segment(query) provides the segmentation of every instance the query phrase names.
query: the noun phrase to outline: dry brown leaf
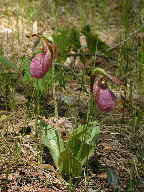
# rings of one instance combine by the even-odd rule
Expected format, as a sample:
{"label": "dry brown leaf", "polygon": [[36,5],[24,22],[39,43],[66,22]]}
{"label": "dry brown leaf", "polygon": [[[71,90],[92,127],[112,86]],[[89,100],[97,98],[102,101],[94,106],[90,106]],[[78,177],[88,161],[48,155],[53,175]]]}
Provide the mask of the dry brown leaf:
{"label": "dry brown leaf", "polygon": [[102,172],[104,173],[100,173],[96,175],[99,179],[107,179],[108,175],[107,177],[107,172]]}
{"label": "dry brown leaf", "polygon": [[113,150],[112,146],[106,146],[105,145],[104,150],[109,151]]}

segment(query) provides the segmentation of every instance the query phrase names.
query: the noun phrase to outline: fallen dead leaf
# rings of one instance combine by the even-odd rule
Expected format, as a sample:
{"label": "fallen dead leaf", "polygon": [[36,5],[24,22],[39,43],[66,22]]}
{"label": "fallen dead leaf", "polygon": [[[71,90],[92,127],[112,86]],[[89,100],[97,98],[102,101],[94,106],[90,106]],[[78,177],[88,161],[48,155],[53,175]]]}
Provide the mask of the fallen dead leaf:
{"label": "fallen dead leaf", "polygon": [[102,172],[104,173],[97,174],[96,177],[98,177],[100,179],[107,179],[107,177],[108,177],[106,172]]}

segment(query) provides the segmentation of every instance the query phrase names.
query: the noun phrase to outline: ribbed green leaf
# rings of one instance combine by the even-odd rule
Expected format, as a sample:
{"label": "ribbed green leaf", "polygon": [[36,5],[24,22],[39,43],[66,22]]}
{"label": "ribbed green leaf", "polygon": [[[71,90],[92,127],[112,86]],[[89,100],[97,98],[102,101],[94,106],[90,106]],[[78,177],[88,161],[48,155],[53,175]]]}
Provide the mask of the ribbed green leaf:
{"label": "ribbed green leaf", "polygon": [[99,125],[95,122],[86,126],[81,126],[74,130],[69,139],[64,146],[64,141],[63,141],[59,132],[59,131],[54,128],[50,126],[45,124],[41,120],[40,124],[41,128],[41,133],[42,144],[46,145],[50,151],[52,157],[55,163],[55,164],[59,169],[63,176],[73,177],[77,177],[81,175],[82,173],[84,164],[86,163],[88,159],[93,153],[97,143],[100,132],[100,130]]}
{"label": "ribbed green leaf", "polygon": [[40,125],[41,129],[41,138],[42,144],[46,145],[48,148],[55,163],[58,169],[58,160],[59,162],[60,153],[64,151],[64,143],[59,132],[53,127],[49,125],[48,125],[41,121],[39,125]]}
{"label": "ribbed green leaf", "polygon": [[65,151],[61,152],[58,164],[60,170],[63,176],[67,176],[67,178],[70,177],[68,178],[73,177],[71,178],[76,177],[77,177],[81,175],[82,169],[80,159],[77,158],[77,156],[74,156],[76,155],[72,153],[71,150],[66,149]]}
{"label": "ribbed green leaf", "polygon": [[83,166],[91,155],[93,154],[95,147],[96,149],[96,144],[97,144],[100,133],[100,129],[99,125],[95,124],[96,125],[92,125],[82,126],[78,127],[73,133],[70,139],[67,147],[71,150],[74,155],[81,161],[81,165]]}

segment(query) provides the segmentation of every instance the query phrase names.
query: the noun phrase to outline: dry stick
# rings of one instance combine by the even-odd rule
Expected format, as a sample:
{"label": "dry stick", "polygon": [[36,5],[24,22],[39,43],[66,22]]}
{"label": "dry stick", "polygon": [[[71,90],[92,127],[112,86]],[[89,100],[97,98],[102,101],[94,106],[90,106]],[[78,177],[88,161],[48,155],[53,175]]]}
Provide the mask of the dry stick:
{"label": "dry stick", "polygon": [[[126,39],[120,42],[114,46],[110,48],[107,49],[106,52],[112,51],[114,49],[118,47],[119,47],[126,42],[131,39],[131,37],[140,31],[144,26],[144,25],[141,25],[143,26],[129,34],[129,37]],[[66,56],[76,56],[74,57],[79,56],[95,56],[102,57],[106,59],[113,59],[109,57],[104,55],[105,54],[99,54],[91,53],[85,54],[81,54],[77,53],[79,54],[69,54]]]}
{"label": "dry stick", "polygon": [[140,31],[144,26],[144,25],[141,25],[143,26],[129,34],[129,37],[126,39],[120,42],[116,45],[112,47],[107,49],[106,52],[110,51],[118,47],[119,47],[126,42],[131,39],[131,37]]}
{"label": "dry stick", "polygon": [[73,56],[77,57],[78,56],[95,56],[102,57],[106,59],[110,59],[110,57],[106,56],[103,54],[97,54],[93,53],[83,54],[78,53],[74,54],[67,54],[68,57]]}

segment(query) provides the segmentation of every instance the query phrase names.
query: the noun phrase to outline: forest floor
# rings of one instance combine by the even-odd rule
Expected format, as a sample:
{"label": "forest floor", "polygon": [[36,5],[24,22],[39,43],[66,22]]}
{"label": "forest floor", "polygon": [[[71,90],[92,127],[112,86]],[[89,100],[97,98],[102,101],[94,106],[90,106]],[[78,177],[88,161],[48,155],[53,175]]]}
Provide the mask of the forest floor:
{"label": "forest floor", "polygon": [[[70,185],[61,177],[52,160],[47,150],[42,150],[39,139],[35,135],[35,116],[32,110],[28,106],[24,95],[19,95],[16,99],[18,103],[15,109],[11,111],[3,110],[0,111],[1,147],[0,145],[0,169],[1,191],[6,191],[10,192],[19,191],[24,192],[29,191],[34,192],[47,191],[51,192],[64,191],[80,191],[78,192],[86,191],[90,192],[99,191],[108,192],[113,191],[117,185],[120,187],[120,191],[126,191],[131,178],[133,178],[133,174],[138,177],[141,171],[141,167],[136,160],[135,150],[131,150],[132,147],[128,137],[128,130],[132,128],[126,123],[132,120],[128,112],[116,111],[109,114],[103,114],[99,113],[95,119],[102,123],[100,140],[96,148],[95,154],[92,157],[89,162],[88,169],[88,174],[84,177],[80,178],[80,181],[74,185]],[[62,125],[66,128],[68,124],[73,124],[68,117],[59,117],[57,120],[57,126]],[[143,185],[139,187],[143,189]]]}
{"label": "forest floor", "polygon": [[[69,185],[63,180],[59,174],[58,170],[55,169],[53,162],[45,163],[45,158],[50,158],[48,153],[47,155],[48,157],[43,157],[47,154],[41,154],[40,145],[40,141],[36,140],[34,129],[35,131],[35,121],[34,117],[33,112],[29,110],[23,104],[18,106],[14,111],[9,111],[0,110],[1,118],[0,125],[2,137],[1,138],[1,143],[0,152],[1,160],[0,164],[1,168],[0,176],[1,182],[1,191],[24,191],[68,191]],[[126,129],[126,124],[122,124],[121,121],[128,121],[130,117],[128,116],[123,116],[123,114],[118,113],[116,114],[110,114],[105,117],[101,115],[97,118],[102,120],[103,126],[101,130],[101,134],[100,141],[96,149],[95,154],[90,161],[89,170],[89,174],[83,178],[81,180],[76,186],[75,191],[102,191],[106,192],[113,191],[115,185],[119,184],[121,188],[121,191],[125,191],[126,185],[128,184],[131,172],[131,167],[133,163],[131,161],[135,161],[135,156],[131,151],[130,153],[129,147],[125,141],[124,143],[125,138],[124,129]],[[108,182],[108,174],[112,172],[111,181]],[[66,121],[66,119],[60,118],[56,121]]]}

